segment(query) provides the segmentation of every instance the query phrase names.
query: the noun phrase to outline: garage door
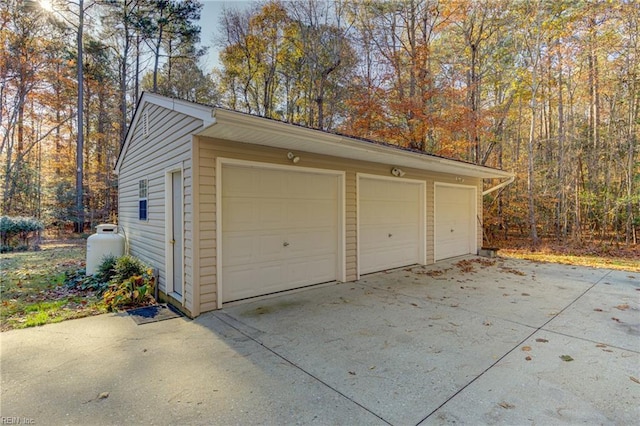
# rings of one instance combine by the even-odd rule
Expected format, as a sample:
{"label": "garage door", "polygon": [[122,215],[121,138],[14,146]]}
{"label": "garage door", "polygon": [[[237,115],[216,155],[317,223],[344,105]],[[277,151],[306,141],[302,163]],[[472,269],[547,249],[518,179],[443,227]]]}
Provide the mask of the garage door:
{"label": "garage door", "polygon": [[222,301],[226,302],[336,280],[338,267],[338,212],[339,176],[335,175],[237,165],[222,165],[222,251]]}
{"label": "garage door", "polygon": [[425,237],[424,232],[424,182],[417,182],[360,177],[358,190],[359,204],[359,272],[363,274],[419,263],[425,263],[424,254]]}
{"label": "garage door", "polygon": [[451,186],[435,184],[435,259],[439,260],[472,253],[476,253],[476,213],[475,188],[469,187]]}

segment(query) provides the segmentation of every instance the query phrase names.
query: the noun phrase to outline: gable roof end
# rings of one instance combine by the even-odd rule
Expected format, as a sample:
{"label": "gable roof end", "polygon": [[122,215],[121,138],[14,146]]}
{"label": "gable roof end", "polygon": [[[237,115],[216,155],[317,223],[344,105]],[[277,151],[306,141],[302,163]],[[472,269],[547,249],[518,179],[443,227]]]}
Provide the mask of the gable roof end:
{"label": "gable roof end", "polygon": [[149,92],[143,92],[138,102],[134,115],[127,132],[124,143],[123,143],[114,169],[115,175],[119,174],[120,167],[122,166],[122,162],[127,151],[136,128],[141,120],[142,114],[147,104],[155,105],[190,116],[203,121],[203,127],[207,127],[216,122],[213,116],[213,107],[182,100],[171,98],[153,93]]}

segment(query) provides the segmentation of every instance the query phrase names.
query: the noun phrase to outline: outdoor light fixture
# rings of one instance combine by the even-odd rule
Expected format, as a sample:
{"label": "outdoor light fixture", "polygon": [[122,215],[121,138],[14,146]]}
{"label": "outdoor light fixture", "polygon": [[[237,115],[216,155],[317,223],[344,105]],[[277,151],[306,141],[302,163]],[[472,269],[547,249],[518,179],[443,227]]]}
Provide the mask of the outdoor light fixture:
{"label": "outdoor light fixture", "polygon": [[399,177],[403,177],[405,174],[405,172],[399,168],[395,167],[391,169],[391,174],[394,176]]}
{"label": "outdoor light fixture", "polygon": [[287,158],[293,162],[295,164],[296,164],[300,161],[300,157],[296,155],[292,152],[288,152],[287,154]]}

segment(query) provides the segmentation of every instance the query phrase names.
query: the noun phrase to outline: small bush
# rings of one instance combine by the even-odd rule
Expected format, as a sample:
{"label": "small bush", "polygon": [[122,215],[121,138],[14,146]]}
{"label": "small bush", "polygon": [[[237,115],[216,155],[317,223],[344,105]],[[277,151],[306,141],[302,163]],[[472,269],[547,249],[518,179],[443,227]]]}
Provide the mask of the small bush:
{"label": "small bush", "polygon": [[117,256],[108,254],[104,256],[100,264],[97,269],[95,276],[96,279],[101,282],[107,282],[111,281],[114,277],[116,273],[116,265],[118,258]]}
{"label": "small bush", "polygon": [[40,231],[44,230],[44,226],[42,222],[34,218],[24,217],[20,217],[0,216],[0,246],[2,252],[28,250],[30,244],[29,240],[37,235]]}
{"label": "small bush", "polygon": [[133,305],[142,305],[146,303],[155,303],[153,295],[155,286],[155,278],[150,269],[139,275],[130,277],[121,282],[112,281],[109,285],[108,289],[104,292],[103,299],[109,310],[113,310],[120,306]]}
{"label": "small bush", "polygon": [[113,273],[111,276],[111,282],[122,282],[127,279],[134,276],[139,276],[146,272],[148,268],[138,259],[130,255],[124,255],[117,259],[113,267]]}
{"label": "small bush", "polygon": [[153,295],[155,287],[155,278],[151,270],[140,260],[130,255],[126,255],[115,259],[105,259],[101,265],[96,276],[105,277],[110,276],[109,284],[103,295],[103,299],[109,310],[113,310],[121,306],[134,305],[141,305],[155,302]]}

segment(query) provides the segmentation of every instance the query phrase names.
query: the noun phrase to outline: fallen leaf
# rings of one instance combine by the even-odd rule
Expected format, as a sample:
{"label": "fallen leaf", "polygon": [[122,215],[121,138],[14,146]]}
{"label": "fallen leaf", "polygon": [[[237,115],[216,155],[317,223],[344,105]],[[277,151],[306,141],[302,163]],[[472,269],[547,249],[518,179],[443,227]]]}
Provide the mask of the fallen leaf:
{"label": "fallen leaf", "polygon": [[525,296],[529,296],[531,295],[527,293],[523,293],[520,295]]}
{"label": "fallen leaf", "polygon": [[621,323],[621,320],[615,317],[612,317],[611,319],[619,323]]}
{"label": "fallen leaf", "polygon": [[351,375],[355,375],[357,374],[353,371],[349,371],[349,374]]}
{"label": "fallen leaf", "polygon": [[624,310],[622,311],[629,309],[629,305],[627,304],[622,304],[614,307],[617,309],[622,310]]}
{"label": "fallen leaf", "polygon": [[630,375],[630,379],[634,382],[640,384],[640,380],[638,378],[631,376]]}
{"label": "fallen leaf", "polygon": [[370,370],[374,370],[376,367],[377,366],[373,365],[369,367]]}
{"label": "fallen leaf", "polygon": [[595,308],[594,311],[599,312],[603,312],[603,310],[599,308]]}
{"label": "fallen leaf", "polygon": [[571,356],[567,355],[563,355],[559,357],[561,358],[559,359],[561,359],[566,362],[569,362],[574,360]]}
{"label": "fallen leaf", "polygon": [[493,324],[490,321],[486,320],[483,323],[483,325],[487,326],[491,326]]}
{"label": "fallen leaf", "polygon": [[526,361],[531,361],[532,359],[532,357],[530,356],[528,356],[526,357],[525,358]]}
{"label": "fallen leaf", "polygon": [[604,344],[597,344],[596,347],[600,348],[604,348],[608,346]]}
{"label": "fallen leaf", "polygon": [[531,351],[532,348],[529,346],[524,346],[520,349],[523,351],[527,351],[525,352]]}
{"label": "fallen leaf", "polygon": [[419,306],[415,303],[411,303],[411,305],[416,307]]}
{"label": "fallen leaf", "polygon": [[536,342],[543,343],[547,343],[548,341],[547,339],[539,338],[538,339],[537,337]]}
{"label": "fallen leaf", "polygon": [[609,352],[612,353],[613,351],[614,350],[606,349],[601,349],[605,352]]}
{"label": "fallen leaf", "polygon": [[511,409],[515,408],[515,405],[508,403],[504,401],[497,404],[503,408],[507,409]]}
{"label": "fallen leaf", "polygon": [[98,395],[97,399],[105,399],[109,397],[109,392],[103,392]]}

